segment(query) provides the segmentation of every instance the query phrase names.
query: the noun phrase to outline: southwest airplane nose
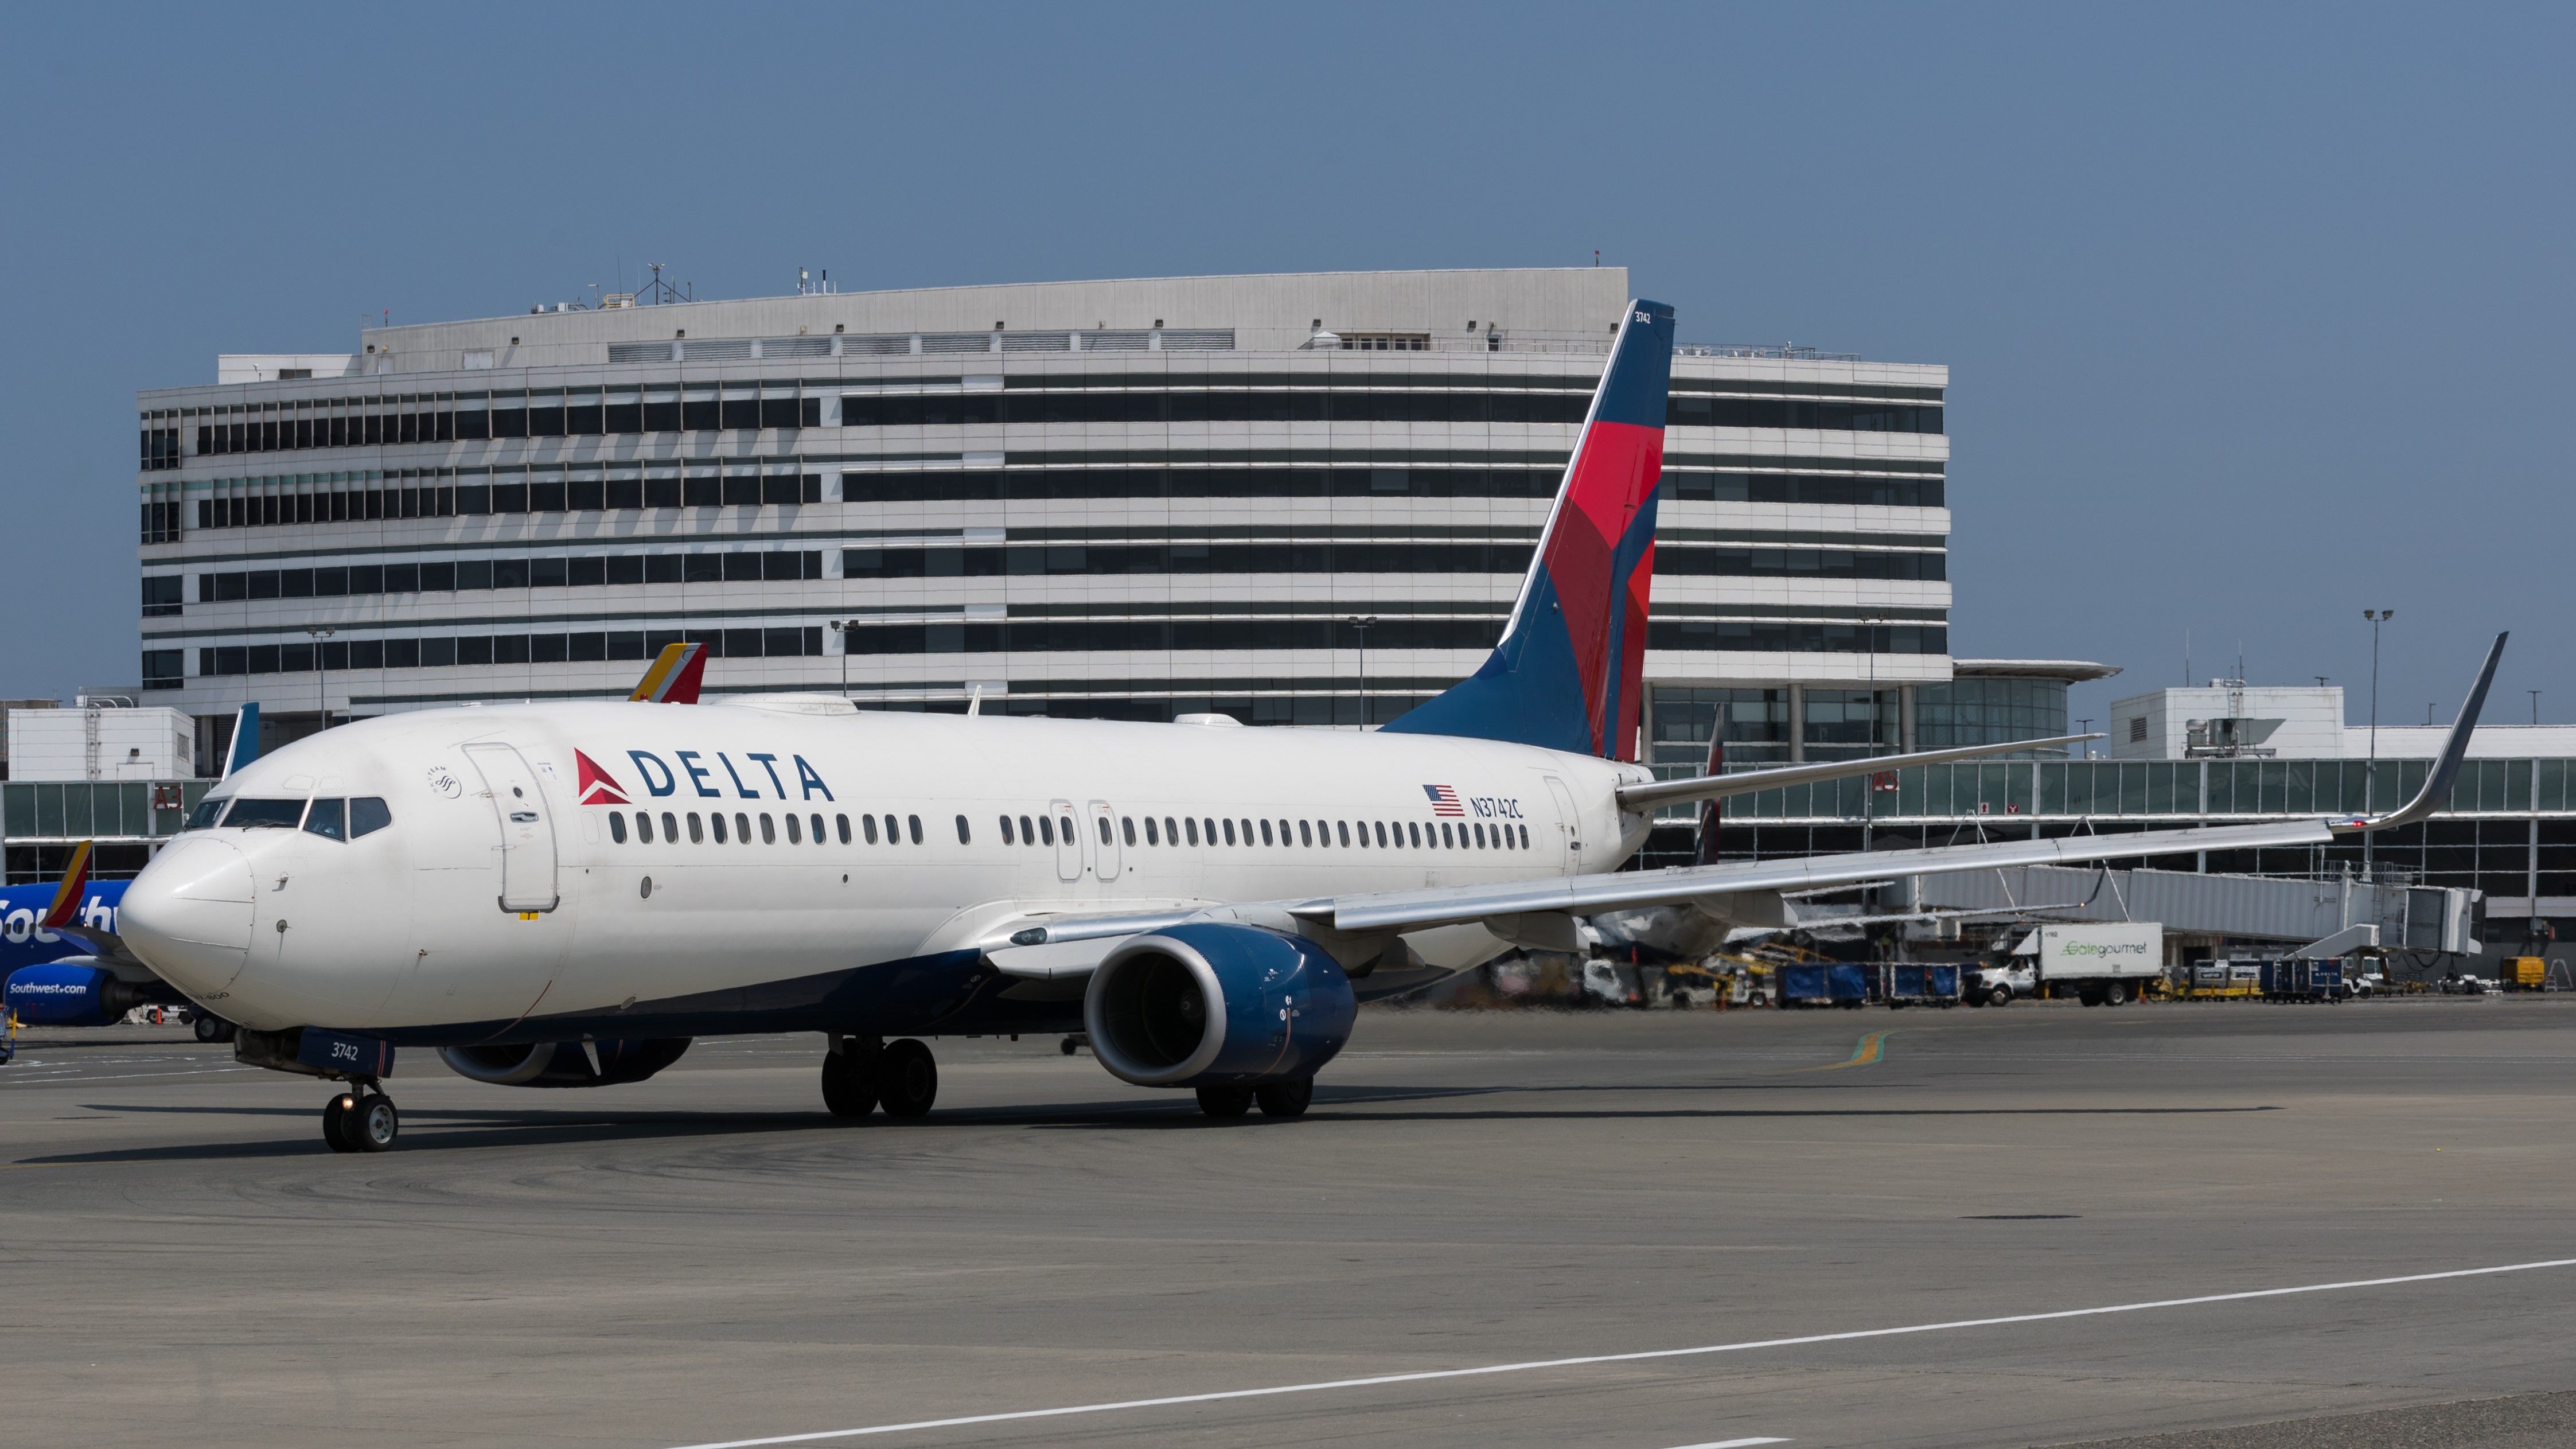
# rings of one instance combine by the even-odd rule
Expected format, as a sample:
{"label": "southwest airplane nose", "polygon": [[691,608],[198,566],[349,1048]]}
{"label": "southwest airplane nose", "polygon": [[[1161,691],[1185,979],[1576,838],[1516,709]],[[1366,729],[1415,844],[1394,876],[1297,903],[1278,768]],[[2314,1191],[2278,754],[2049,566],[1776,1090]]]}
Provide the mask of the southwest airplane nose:
{"label": "southwest airplane nose", "polygon": [[254,882],[248,858],[231,843],[208,834],[184,836],[164,849],[128,887],[118,913],[118,934],[147,965],[199,1001],[221,998],[246,963],[254,926]]}

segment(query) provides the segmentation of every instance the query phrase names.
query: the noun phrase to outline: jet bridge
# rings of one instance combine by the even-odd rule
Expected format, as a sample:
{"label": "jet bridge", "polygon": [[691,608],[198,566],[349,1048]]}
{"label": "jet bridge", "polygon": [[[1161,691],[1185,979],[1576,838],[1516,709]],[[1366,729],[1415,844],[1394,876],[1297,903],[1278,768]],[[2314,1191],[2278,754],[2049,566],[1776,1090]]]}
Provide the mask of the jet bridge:
{"label": "jet bridge", "polygon": [[1888,888],[1881,898],[1926,911],[2007,912],[2026,908],[2052,919],[2095,922],[2156,921],[2173,933],[2306,944],[2362,926],[2376,926],[2380,945],[2390,950],[2479,954],[2483,920],[2482,896],[2475,890],[2370,883],[2348,876],[2309,880],[2150,870],[2038,866],[1909,878]]}

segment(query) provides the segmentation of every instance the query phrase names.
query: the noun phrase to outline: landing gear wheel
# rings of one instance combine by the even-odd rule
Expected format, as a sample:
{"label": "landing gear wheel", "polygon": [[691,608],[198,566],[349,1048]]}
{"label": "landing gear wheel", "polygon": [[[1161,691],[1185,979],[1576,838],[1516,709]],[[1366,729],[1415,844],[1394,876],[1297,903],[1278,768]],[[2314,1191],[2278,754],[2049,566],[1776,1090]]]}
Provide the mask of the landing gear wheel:
{"label": "landing gear wheel", "polygon": [[918,1119],[930,1111],[938,1090],[938,1074],[933,1054],[926,1044],[911,1038],[888,1043],[879,1056],[875,1075],[877,1092],[885,1111],[895,1118]]}
{"label": "landing gear wheel", "polygon": [[360,1151],[359,1147],[346,1130],[346,1120],[356,1105],[356,1096],[344,1093],[334,1097],[326,1106],[323,1115],[323,1133],[325,1141],[332,1151],[342,1153]]}
{"label": "landing gear wheel", "polygon": [[2106,984],[2102,990],[2102,1001],[2104,1005],[2114,1007],[2126,1004],[2130,998],[2130,989],[2126,982],[2114,981]]}
{"label": "landing gear wheel", "polygon": [[869,1068],[869,1059],[855,1049],[827,1053],[821,1067],[822,1096],[828,1111],[834,1116],[849,1119],[860,1119],[871,1115],[877,1106],[877,1085],[874,1074]]}
{"label": "landing gear wheel", "polygon": [[1202,1112],[1212,1120],[1231,1120],[1241,1118],[1247,1114],[1253,1105],[1255,1094],[1253,1089],[1235,1086],[1211,1086],[1196,1089],[1196,1096]]}
{"label": "landing gear wheel", "polygon": [[399,1114],[388,1096],[378,1092],[370,1092],[358,1099],[357,1106],[342,1119],[342,1132],[353,1142],[355,1150],[367,1152],[382,1152],[392,1150],[399,1133]]}
{"label": "landing gear wheel", "polygon": [[231,1040],[233,1036],[233,1024],[201,1010],[196,1014],[193,1024],[194,1038],[201,1043],[214,1044]]}
{"label": "landing gear wheel", "polygon": [[1302,1116],[1311,1104],[1314,1084],[1312,1077],[1286,1082],[1263,1085],[1255,1089],[1254,1095],[1263,1116],[1290,1119]]}

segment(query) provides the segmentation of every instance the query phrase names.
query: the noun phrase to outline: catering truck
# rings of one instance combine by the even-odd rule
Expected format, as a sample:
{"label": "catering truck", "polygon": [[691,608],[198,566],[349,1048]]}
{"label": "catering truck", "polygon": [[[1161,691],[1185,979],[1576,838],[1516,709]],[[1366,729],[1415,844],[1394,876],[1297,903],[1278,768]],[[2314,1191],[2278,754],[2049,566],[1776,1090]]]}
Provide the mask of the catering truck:
{"label": "catering truck", "polygon": [[2038,995],[2059,997],[2073,995],[2089,1006],[2120,1005],[2137,998],[2148,984],[2163,977],[2164,951],[2161,923],[2126,922],[2095,924],[2044,924],[2031,931],[2014,950],[2013,956],[2033,958]]}

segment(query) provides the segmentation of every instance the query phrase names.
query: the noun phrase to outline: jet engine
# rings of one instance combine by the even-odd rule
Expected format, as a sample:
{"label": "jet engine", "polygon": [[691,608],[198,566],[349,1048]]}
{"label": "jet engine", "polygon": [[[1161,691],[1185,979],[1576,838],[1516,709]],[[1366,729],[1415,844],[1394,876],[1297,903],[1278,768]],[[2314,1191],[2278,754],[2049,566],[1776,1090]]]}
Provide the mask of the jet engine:
{"label": "jet engine", "polygon": [[1083,1016],[1092,1050],[1109,1072],[1135,1085],[1158,1087],[1241,1086],[1310,1078],[1337,1054],[1349,1037],[1357,1011],[1353,988],[1340,965],[1311,940],[1236,924],[1193,923],[1134,937],[1111,951],[1090,976]]}
{"label": "jet engine", "polygon": [[580,1041],[445,1047],[438,1054],[453,1071],[472,1080],[494,1085],[551,1088],[597,1087],[641,1082],[678,1060],[691,1044],[691,1039],[668,1039]]}
{"label": "jet engine", "polygon": [[145,986],[121,980],[111,970],[70,960],[61,960],[22,968],[9,975],[0,996],[5,998],[5,1009],[26,1026],[93,1027],[115,1024],[136,1006],[178,1001],[178,997],[166,987]]}

